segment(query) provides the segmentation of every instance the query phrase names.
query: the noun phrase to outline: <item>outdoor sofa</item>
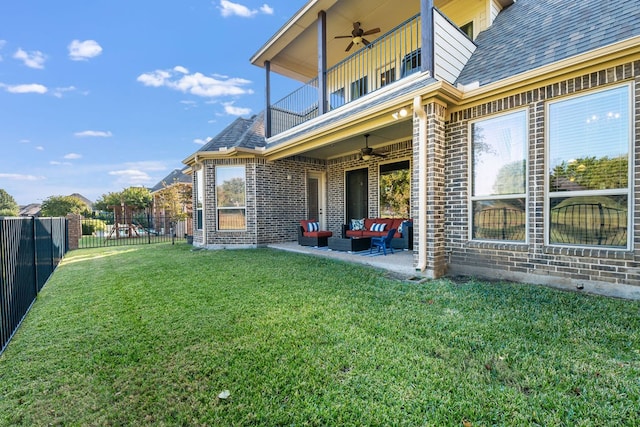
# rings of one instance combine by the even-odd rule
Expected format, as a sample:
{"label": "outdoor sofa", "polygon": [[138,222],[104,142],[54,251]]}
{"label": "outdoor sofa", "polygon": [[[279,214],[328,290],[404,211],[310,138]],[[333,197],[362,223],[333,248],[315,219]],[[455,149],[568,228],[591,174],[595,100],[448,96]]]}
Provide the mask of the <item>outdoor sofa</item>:
{"label": "outdoor sofa", "polygon": [[334,234],[330,231],[320,230],[318,223],[313,219],[309,220],[301,220],[298,229],[298,243],[302,246],[312,246],[323,247],[328,246],[328,238]]}
{"label": "outdoor sofa", "polygon": [[[359,237],[381,237],[386,236],[390,229],[397,229],[391,242],[391,247],[395,249],[413,249],[413,223],[411,219],[403,218],[364,218],[362,219],[352,219],[349,223],[342,226],[342,238]],[[376,224],[385,224],[381,231],[379,226],[373,226]]]}

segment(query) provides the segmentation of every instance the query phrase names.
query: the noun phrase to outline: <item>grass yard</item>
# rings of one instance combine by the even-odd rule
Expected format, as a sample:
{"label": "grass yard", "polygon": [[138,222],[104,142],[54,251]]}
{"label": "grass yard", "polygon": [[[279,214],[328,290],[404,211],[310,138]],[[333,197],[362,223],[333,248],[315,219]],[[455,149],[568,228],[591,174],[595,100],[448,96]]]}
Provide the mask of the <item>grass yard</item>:
{"label": "grass yard", "polygon": [[82,250],[70,252],[44,289],[10,345],[0,357],[0,425],[100,425],[327,426],[402,425],[413,426],[564,425],[569,426],[640,425],[640,303],[508,283],[433,281],[422,283],[397,281],[369,268],[321,258],[266,249],[234,251],[191,251],[187,244],[160,245]]}

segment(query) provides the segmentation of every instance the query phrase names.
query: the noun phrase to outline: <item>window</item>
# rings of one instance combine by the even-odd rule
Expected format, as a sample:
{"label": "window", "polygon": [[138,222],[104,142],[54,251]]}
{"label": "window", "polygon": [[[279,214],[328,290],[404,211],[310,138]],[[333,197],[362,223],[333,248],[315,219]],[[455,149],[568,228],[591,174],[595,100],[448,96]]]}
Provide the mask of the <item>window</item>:
{"label": "window", "polygon": [[469,39],[473,40],[473,21],[470,22],[460,27],[460,30],[464,33],[466,34]]}
{"label": "window", "polygon": [[548,168],[547,172],[548,194],[548,231],[547,240],[548,244],[587,246],[606,246],[616,248],[628,248],[630,242],[628,219],[631,200],[630,175],[630,156],[632,143],[631,110],[631,98],[629,85],[549,103],[548,108]]}
{"label": "window", "polygon": [[406,55],[405,56],[402,62],[402,74],[401,72],[402,77],[405,77],[416,72],[420,71],[421,63],[421,50],[420,48]]}
{"label": "window", "polygon": [[379,87],[383,87],[395,81],[395,67],[393,67],[386,70],[381,70],[379,76],[380,76],[380,80]]}
{"label": "window", "polygon": [[385,218],[410,218],[411,177],[410,170],[410,162],[407,160],[398,162],[382,164],[380,165],[379,186],[379,216]]}
{"label": "window", "polygon": [[246,229],[246,191],[245,166],[220,166],[216,168],[216,195],[217,217],[218,230],[242,230]]}
{"label": "window", "polygon": [[203,216],[204,194],[204,171],[202,167],[200,169],[196,170],[195,174],[196,210],[196,227],[199,231],[203,229]]}
{"label": "window", "polygon": [[345,104],[345,99],[344,88],[341,88],[331,93],[330,98],[330,103],[331,109],[334,109],[339,107]]}
{"label": "window", "polygon": [[351,100],[354,100],[366,94],[368,90],[367,80],[367,76],[365,76],[351,83]]}
{"label": "window", "polygon": [[472,139],[472,203],[471,210],[472,220],[471,235],[472,239],[509,241],[526,241],[526,188],[527,122],[526,111],[520,111],[476,122],[471,125]]}

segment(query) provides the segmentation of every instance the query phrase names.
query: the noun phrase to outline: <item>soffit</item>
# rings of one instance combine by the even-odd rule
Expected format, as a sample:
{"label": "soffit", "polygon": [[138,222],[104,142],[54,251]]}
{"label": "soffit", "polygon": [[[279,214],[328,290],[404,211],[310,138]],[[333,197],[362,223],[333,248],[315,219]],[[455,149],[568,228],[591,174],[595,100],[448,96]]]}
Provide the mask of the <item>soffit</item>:
{"label": "soffit", "polygon": [[350,35],[355,21],[360,23],[362,29],[367,30],[379,27],[381,32],[364,37],[371,42],[406,20],[420,12],[420,1],[364,0],[325,0],[309,2],[250,59],[253,64],[263,67],[265,61],[269,60],[273,72],[305,82],[317,76],[318,62],[317,35],[317,18],[320,11],[324,10],[327,15],[327,63],[329,67],[341,61],[359,50],[363,46],[355,46],[348,52],[344,52],[351,39],[346,38],[335,39],[335,36]]}

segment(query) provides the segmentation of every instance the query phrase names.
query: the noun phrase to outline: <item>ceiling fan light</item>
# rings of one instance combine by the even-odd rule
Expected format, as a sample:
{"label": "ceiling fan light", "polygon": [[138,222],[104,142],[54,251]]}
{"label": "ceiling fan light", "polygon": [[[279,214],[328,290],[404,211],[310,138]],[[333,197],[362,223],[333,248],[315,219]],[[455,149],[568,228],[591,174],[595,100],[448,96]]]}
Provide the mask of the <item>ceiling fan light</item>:
{"label": "ceiling fan light", "polygon": [[357,45],[361,43],[362,43],[362,37],[358,36],[354,37],[352,41],[353,41],[353,43]]}
{"label": "ceiling fan light", "polygon": [[362,160],[363,160],[367,161],[371,159],[372,156],[368,154],[363,154],[362,156]]}

